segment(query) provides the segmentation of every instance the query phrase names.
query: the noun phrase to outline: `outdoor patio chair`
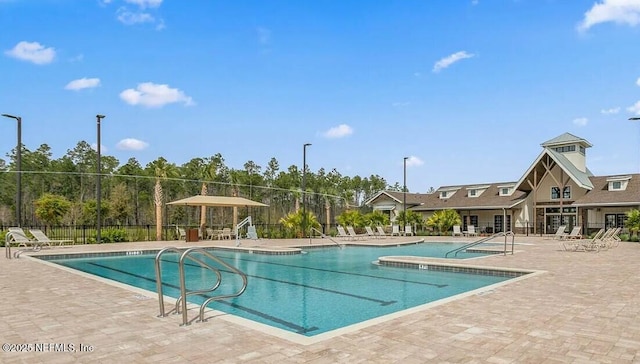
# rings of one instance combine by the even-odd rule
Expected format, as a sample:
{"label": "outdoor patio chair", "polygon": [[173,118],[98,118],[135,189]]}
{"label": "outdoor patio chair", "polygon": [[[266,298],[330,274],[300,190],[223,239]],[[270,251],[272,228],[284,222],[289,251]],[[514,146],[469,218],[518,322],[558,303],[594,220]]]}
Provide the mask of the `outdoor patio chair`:
{"label": "outdoor patio chair", "polygon": [[67,243],[71,243],[73,245],[75,244],[75,240],[70,239],[66,239],[54,240],[50,239],[44,232],[39,229],[29,229],[29,231],[37,241],[50,246],[55,245],[61,246]]}
{"label": "outdoor patio chair", "polygon": [[227,239],[231,240],[232,236],[231,228],[223,228],[221,232],[218,235],[218,239],[220,240]]}
{"label": "outdoor patio chair", "polygon": [[575,226],[577,227],[573,227],[572,231],[567,235],[564,236],[564,239],[580,239],[582,238],[581,231],[581,227],[579,226]]}
{"label": "outdoor patio chair", "polygon": [[358,239],[363,239],[367,237],[367,234],[357,234],[352,226],[347,226],[347,231],[351,239],[355,240]]}
{"label": "outdoor patio chair", "polygon": [[564,238],[567,234],[565,233],[566,225],[562,225],[560,226],[559,226],[556,232],[553,236],[552,238],[555,240],[559,240]]}
{"label": "outdoor patio chair", "polygon": [[370,237],[377,238],[378,238],[378,234],[375,234],[377,233],[373,231],[372,227],[368,226],[365,227],[366,233],[366,235]]}
{"label": "outdoor patio chair", "polygon": [[391,236],[400,236],[399,226],[397,225],[392,225],[392,229]]}
{"label": "outdoor patio chair", "polygon": [[336,236],[336,237],[340,238],[344,238],[349,239],[352,237],[345,231],[344,227],[340,226],[337,226],[337,230],[338,232]]}
{"label": "outdoor patio chair", "polygon": [[600,250],[602,238],[605,233],[605,229],[600,229],[594,236],[593,238],[589,239],[563,240],[561,243],[565,251],[596,251],[596,252]]}
{"label": "outdoor patio chair", "polygon": [[34,239],[28,238],[22,228],[16,227],[11,227],[5,237],[5,244],[14,244],[20,247],[30,247],[34,250],[39,250],[44,245],[50,246],[50,244],[40,242]]}
{"label": "outdoor patio chair", "polygon": [[452,236],[463,236],[460,225],[454,225],[453,228]]}
{"label": "outdoor patio chair", "polygon": [[183,228],[177,227],[176,225],[176,230],[177,240],[186,240],[186,230]]}
{"label": "outdoor patio chair", "polygon": [[376,226],[377,233],[379,237],[385,237],[386,235],[386,234],[383,228],[381,227],[383,226]]}
{"label": "outdoor patio chair", "polygon": [[462,233],[466,236],[477,236],[478,234],[476,231],[475,226],[473,225],[468,225],[467,229],[468,230]]}
{"label": "outdoor patio chair", "polygon": [[403,235],[406,236],[412,236],[414,235],[412,231],[412,226],[410,225],[406,225],[404,231]]}

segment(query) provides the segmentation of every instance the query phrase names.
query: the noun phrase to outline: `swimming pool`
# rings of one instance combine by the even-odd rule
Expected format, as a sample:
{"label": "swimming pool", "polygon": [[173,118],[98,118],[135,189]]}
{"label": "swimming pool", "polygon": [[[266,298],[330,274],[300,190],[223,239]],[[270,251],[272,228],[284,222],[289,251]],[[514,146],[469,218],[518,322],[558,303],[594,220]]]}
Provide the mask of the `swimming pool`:
{"label": "swimming pool", "polygon": [[[508,280],[509,277],[427,270],[386,267],[373,264],[380,256],[410,256],[443,257],[446,252],[461,245],[446,243],[425,243],[404,246],[378,247],[315,248],[296,255],[269,255],[213,249],[209,251],[247,274],[249,283],[246,292],[237,298],[212,302],[210,308],[301,335],[310,337],[344,327]],[[116,256],[96,256],[86,255],[80,258],[45,256],[46,260],[85,272],[155,292],[154,254],[133,254]],[[179,297],[177,266],[177,254],[165,254],[163,258],[162,270],[165,296]],[[198,289],[210,285],[214,274],[192,263],[186,263],[186,275],[189,289]],[[235,292],[241,283],[240,279],[224,277],[222,285],[216,294]],[[189,302],[201,304],[207,297],[190,296]],[[473,257],[482,254],[460,254],[458,258]]]}

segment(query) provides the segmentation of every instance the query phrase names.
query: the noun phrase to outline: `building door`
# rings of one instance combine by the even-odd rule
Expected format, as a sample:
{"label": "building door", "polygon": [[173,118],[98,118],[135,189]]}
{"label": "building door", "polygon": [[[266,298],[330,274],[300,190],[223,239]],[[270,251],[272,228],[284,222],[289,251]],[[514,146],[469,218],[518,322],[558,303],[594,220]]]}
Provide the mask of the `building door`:
{"label": "building door", "polygon": [[503,215],[494,215],[494,228],[493,233],[503,232]]}

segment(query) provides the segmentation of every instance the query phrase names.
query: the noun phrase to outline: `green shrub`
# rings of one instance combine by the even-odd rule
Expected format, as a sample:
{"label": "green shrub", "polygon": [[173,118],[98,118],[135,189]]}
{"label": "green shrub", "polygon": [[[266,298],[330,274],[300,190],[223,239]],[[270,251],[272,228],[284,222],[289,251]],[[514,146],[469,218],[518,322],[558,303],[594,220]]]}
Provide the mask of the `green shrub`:
{"label": "green shrub", "polygon": [[104,243],[110,243],[127,242],[127,231],[124,229],[117,229],[108,229],[101,231],[101,241]]}

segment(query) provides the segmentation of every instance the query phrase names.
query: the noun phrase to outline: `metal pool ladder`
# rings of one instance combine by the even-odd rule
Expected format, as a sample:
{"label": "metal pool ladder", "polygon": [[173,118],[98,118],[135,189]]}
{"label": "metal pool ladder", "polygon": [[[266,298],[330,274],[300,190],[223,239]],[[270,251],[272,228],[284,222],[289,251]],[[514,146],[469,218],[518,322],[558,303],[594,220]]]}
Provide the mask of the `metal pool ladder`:
{"label": "metal pool ladder", "polygon": [[[235,293],[210,297],[201,304],[199,311],[199,318],[197,322],[204,322],[204,311],[206,306],[212,301],[236,297],[241,295],[246,290],[247,284],[247,278],[246,274],[207,251],[204,248],[196,247],[185,249],[180,249],[173,247],[166,247],[158,252],[155,259],[156,280],[156,284],[159,300],[159,307],[160,313],[158,317],[165,317],[169,314],[165,310],[162,284],[161,261],[162,254],[169,252],[180,254],[180,258],[178,264],[180,287],[180,297],[176,300],[175,309],[175,313],[182,313],[182,322],[181,326],[189,325],[187,310],[187,295],[193,295],[206,294],[214,291],[220,286],[222,279],[222,275],[219,269],[208,263],[200,257],[193,255],[193,253],[198,253],[214,261],[234,273],[239,275],[243,282],[242,287]],[[216,281],[210,288],[201,290],[187,290],[185,279],[185,272],[184,267],[186,259],[198,263],[202,268],[211,270],[216,276]]]}
{"label": "metal pool ladder", "polygon": [[511,253],[513,256],[514,248],[514,241],[515,235],[511,230],[506,232],[500,232],[492,235],[488,237],[484,237],[478,240],[458,248],[454,249],[450,251],[445,254],[445,258],[448,258],[448,255],[452,253],[454,254],[454,258],[460,252],[472,247],[483,243],[491,240],[497,237],[504,236],[504,254],[506,257],[507,251],[507,236],[511,236]]}

